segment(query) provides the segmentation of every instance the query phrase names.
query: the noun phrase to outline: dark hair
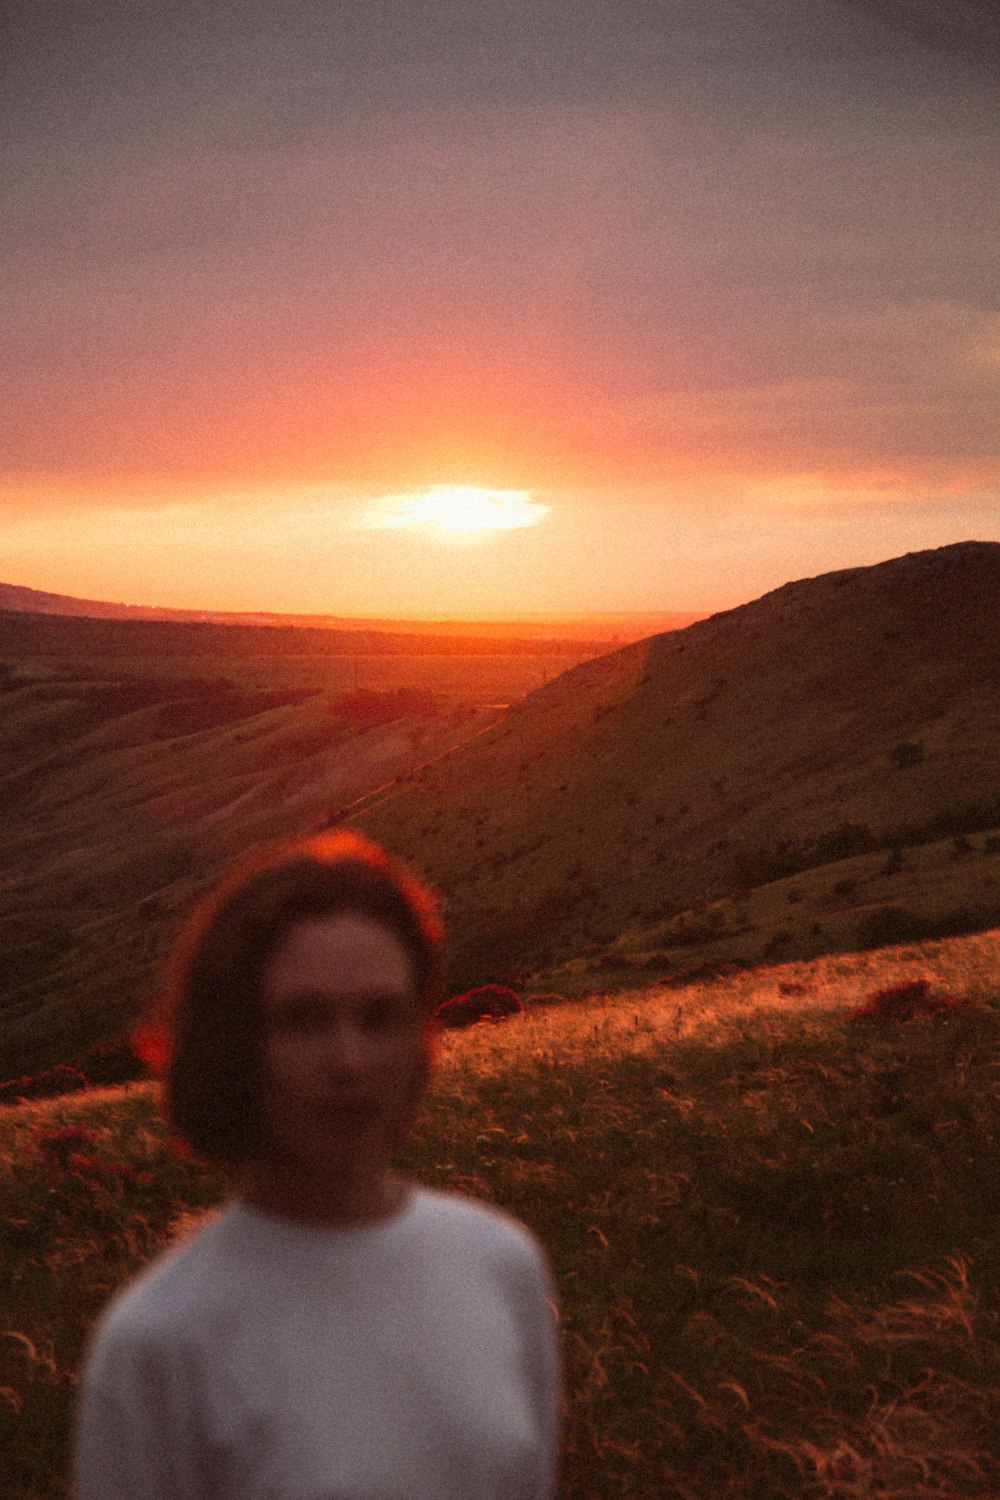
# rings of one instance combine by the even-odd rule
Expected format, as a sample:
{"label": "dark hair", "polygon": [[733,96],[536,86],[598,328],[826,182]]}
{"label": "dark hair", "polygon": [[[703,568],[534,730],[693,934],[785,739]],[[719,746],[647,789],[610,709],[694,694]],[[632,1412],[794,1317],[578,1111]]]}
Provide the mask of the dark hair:
{"label": "dark hair", "polygon": [[440,997],[443,934],[436,902],[426,887],[381,848],[355,834],[340,833],[270,846],[239,861],[197,908],[174,948],[167,986],[156,1022],[139,1040],[138,1051],[165,1073],[167,1115],[180,1140],[202,1157],[231,1166],[258,1158],[264,1146],[260,1101],[261,976],[271,956],[296,921],[348,911],[367,915],[392,930],[413,960],[417,994],[430,1018]]}

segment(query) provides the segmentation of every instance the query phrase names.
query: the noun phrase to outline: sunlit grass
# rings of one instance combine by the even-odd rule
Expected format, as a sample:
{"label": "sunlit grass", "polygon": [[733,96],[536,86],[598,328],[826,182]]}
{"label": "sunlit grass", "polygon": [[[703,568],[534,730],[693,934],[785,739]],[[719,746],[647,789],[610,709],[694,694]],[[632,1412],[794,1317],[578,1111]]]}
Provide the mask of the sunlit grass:
{"label": "sunlit grass", "polygon": [[[998,1322],[1000,1176],[994,1169],[1000,1129],[996,933],[946,943],[786,966],[679,989],[663,986],[531,1009],[517,1021],[442,1036],[436,1083],[403,1166],[428,1182],[479,1194],[526,1220],[549,1249],[559,1284],[568,1379],[563,1500],[759,1500],[788,1497],[990,1497],[1000,1492],[1000,1328]],[[81,1337],[110,1288],[223,1191],[222,1181],[165,1152],[151,1088],[140,1086],[0,1113],[4,1239],[2,1272],[9,1295],[0,1350],[5,1496],[64,1495],[65,1437]],[[859,1022],[852,1013],[869,990],[913,977],[984,1002],[943,1019],[906,1025]]]}

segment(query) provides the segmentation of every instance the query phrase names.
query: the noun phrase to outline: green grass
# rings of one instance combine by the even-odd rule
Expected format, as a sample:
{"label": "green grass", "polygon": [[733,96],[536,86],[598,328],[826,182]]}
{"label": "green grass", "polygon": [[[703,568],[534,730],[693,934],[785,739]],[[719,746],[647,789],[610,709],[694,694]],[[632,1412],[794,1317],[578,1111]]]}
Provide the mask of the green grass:
{"label": "green grass", "polygon": [[[783,1497],[990,1497],[1000,1492],[1000,1455],[993,1440],[1000,1417],[1000,1176],[995,1169],[1000,1120],[996,967],[1000,933],[922,948],[823,960],[676,990],[661,988],[546,1006],[510,1024],[443,1036],[435,1086],[403,1166],[424,1180],[495,1200],[530,1224],[549,1250],[559,1282],[567,1372],[567,1413],[562,1491],[565,1500],[779,1500]],[[8,1110],[0,1116],[2,1269],[7,1296],[0,1349],[0,1493],[31,1500],[65,1495],[65,1442],[81,1339],[108,1291],[223,1191],[223,1183],[165,1150],[149,1086]],[[860,1023],[850,1013],[870,989],[916,973],[981,1002],[946,1019],[902,1025]],[[97,1138],[51,1134],[72,1127]]]}

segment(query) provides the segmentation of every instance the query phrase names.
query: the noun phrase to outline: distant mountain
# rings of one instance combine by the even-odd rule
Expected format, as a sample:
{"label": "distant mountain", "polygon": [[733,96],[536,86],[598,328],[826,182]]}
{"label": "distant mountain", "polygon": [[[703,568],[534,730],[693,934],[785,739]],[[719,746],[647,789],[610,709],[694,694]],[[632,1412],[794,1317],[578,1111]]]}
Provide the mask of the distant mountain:
{"label": "distant mountain", "polygon": [[111,620],[152,621],[171,623],[204,623],[234,626],[295,627],[354,632],[365,631],[417,634],[427,637],[452,636],[549,640],[570,637],[601,641],[606,645],[631,642],[655,632],[683,628],[702,617],[701,613],[677,611],[602,613],[555,616],[532,614],[497,621],[431,620],[281,613],[183,609],[83,599],[0,582],[0,611]]}
{"label": "distant mountain", "polygon": [[81,599],[17,585],[0,583],[0,610],[4,610],[37,614],[78,616],[105,619],[144,618],[169,618],[189,620],[214,618],[204,612],[165,610],[159,608]]}
{"label": "distant mountain", "polygon": [[447,896],[457,974],[469,975],[547,963],[612,940],[624,929],[836,859],[1000,825],[1000,544],[968,542],[786,585],[747,605],[582,664],[528,696],[493,727],[357,809],[353,821],[419,864]]}

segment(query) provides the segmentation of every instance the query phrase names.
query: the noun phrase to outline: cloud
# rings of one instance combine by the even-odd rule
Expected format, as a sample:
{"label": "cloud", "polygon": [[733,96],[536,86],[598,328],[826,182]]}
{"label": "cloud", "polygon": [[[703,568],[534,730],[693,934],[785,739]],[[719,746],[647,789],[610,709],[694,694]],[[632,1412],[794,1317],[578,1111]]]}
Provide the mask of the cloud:
{"label": "cloud", "polygon": [[[323,483],[362,495],[473,475],[506,485],[601,484],[613,505],[615,486],[670,481],[686,464],[765,475],[996,457],[995,246],[1000,236],[995,99],[963,55],[928,58],[927,25],[988,41],[997,32],[994,0],[851,0],[521,1],[291,0],[286,7],[196,0],[184,11],[54,1],[19,7],[8,55],[10,157],[0,249],[6,268],[0,310],[7,414],[0,459],[10,472],[107,476],[116,490],[133,478]],[[431,526],[396,516],[382,531]]]}
{"label": "cloud", "polygon": [[840,0],[843,4],[896,33],[936,50],[957,54],[988,66],[1000,66],[1000,13],[994,0],[927,0]]}

